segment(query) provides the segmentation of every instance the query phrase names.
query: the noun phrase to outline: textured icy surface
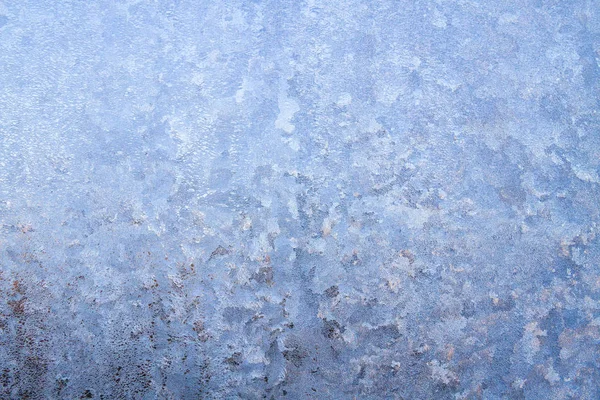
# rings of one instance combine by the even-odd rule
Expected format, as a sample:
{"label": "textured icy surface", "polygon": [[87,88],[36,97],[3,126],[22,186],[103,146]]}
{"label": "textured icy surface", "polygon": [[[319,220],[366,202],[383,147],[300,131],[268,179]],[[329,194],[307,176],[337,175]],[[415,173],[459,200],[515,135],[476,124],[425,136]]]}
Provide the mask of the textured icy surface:
{"label": "textured icy surface", "polygon": [[0,399],[281,399],[600,399],[600,3],[595,0],[316,1],[99,0],[3,0],[0,4]]}

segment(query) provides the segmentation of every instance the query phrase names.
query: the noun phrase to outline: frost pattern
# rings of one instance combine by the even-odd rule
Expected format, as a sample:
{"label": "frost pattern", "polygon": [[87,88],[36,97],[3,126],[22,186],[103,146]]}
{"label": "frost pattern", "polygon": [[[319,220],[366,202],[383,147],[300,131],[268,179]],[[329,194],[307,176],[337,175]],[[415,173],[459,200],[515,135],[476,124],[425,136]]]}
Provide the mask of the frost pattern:
{"label": "frost pattern", "polygon": [[1,0],[0,11],[0,399],[476,399],[600,399],[600,235],[600,6],[596,0],[416,1],[161,0]]}

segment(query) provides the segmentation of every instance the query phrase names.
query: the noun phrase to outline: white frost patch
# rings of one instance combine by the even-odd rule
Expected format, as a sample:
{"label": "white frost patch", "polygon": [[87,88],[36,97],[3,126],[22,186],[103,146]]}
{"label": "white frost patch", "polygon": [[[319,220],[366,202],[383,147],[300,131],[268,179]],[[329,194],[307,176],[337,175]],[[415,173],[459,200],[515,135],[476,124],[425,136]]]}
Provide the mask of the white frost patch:
{"label": "white frost patch", "polygon": [[411,70],[416,70],[420,67],[421,63],[421,59],[419,57],[415,56],[412,56],[410,62],[408,66],[409,66]]}
{"label": "white frost patch", "polygon": [[403,216],[403,223],[411,229],[421,229],[424,223],[428,221],[433,212],[425,209],[415,208],[409,207],[402,205],[393,206],[394,212],[398,213]]}
{"label": "white frost patch", "polygon": [[430,368],[431,375],[434,380],[443,383],[445,386],[458,381],[458,377],[453,371],[449,370],[446,366],[441,364],[437,359],[432,361],[427,364]]}
{"label": "white frost patch", "polygon": [[382,125],[378,123],[375,119],[371,119],[367,128],[367,132],[372,133],[376,133],[380,131],[383,127]]}
{"label": "white frost patch", "polygon": [[501,25],[507,25],[512,24],[518,22],[518,16],[514,14],[508,13],[504,13],[499,17],[498,22]]}
{"label": "white frost patch", "polygon": [[350,105],[352,101],[352,98],[350,94],[348,93],[342,93],[339,97],[336,103],[338,106],[342,107]]}
{"label": "white frost patch", "polygon": [[322,225],[322,232],[323,236],[327,236],[331,233],[333,225],[333,222],[331,218],[328,217],[324,219]]}
{"label": "white frost patch", "polygon": [[436,83],[441,86],[451,90],[453,92],[457,90],[458,88],[462,86],[462,84],[452,80],[448,80],[441,78],[436,78]]}
{"label": "white frost patch", "polygon": [[205,80],[204,74],[200,73],[194,73],[192,76],[191,81],[194,85],[198,86],[202,86],[204,84]]}
{"label": "white frost patch", "polygon": [[522,338],[523,351],[528,362],[532,364],[535,354],[539,351],[541,343],[538,337],[542,336],[546,336],[546,332],[539,329],[536,321],[530,323],[525,326],[525,331]]}
{"label": "white frost patch", "polygon": [[595,171],[591,170],[587,170],[583,169],[578,166],[572,166],[572,170],[576,177],[581,180],[586,182],[595,183],[600,183],[600,179],[598,175]]}
{"label": "white frost patch", "polygon": [[252,220],[250,217],[246,216],[245,215],[242,221],[242,230],[245,231],[246,231],[252,228]]}
{"label": "white frost patch", "polygon": [[295,128],[291,121],[295,113],[300,110],[298,103],[293,99],[289,98],[284,95],[280,95],[278,100],[279,112],[280,110],[278,117],[275,122],[275,127],[284,131],[288,134],[293,132]]}
{"label": "white frost patch", "polygon": [[300,143],[298,139],[299,138],[293,137],[289,137],[291,138],[287,138],[284,140],[286,144],[288,144],[292,150],[297,151],[300,149]]}
{"label": "white frost patch", "polygon": [[235,95],[235,99],[236,103],[242,103],[244,99],[244,96],[246,92],[249,88],[249,86],[248,82],[246,78],[244,78],[240,87],[241,88],[237,90]]}
{"label": "white frost patch", "polygon": [[444,14],[443,14],[439,11],[436,8],[433,13],[432,23],[435,27],[439,28],[444,29],[447,27],[447,20]]}
{"label": "white frost patch", "polygon": [[382,103],[387,106],[391,106],[397,99],[403,92],[404,94],[405,89],[401,87],[395,87],[387,82],[382,81],[377,84],[375,92],[375,97],[378,102]]}
{"label": "white frost patch", "polygon": [[551,385],[555,384],[561,380],[559,375],[554,369],[552,365],[549,365],[546,370],[546,374],[545,372],[544,377]]}
{"label": "white frost patch", "polygon": [[526,379],[518,378],[516,379],[515,379],[511,385],[514,389],[522,389],[524,386],[526,382]]}
{"label": "white frost patch", "polygon": [[324,239],[320,238],[316,238],[318,239],[311,239],[307,244],[307,249],[309,254],[322,254],[325,252],[327,243]]}
{"label": "white frost patch", "polygon": [[264,351],[260,347],[253,345],[248,345],[244,351],[244,355],[247,362],[255,364],[268,364],[269,360],[265,356]]}
{"label": "white frost patch", "polygon": [[298,219],[299,217],[299,213],[297,204],[295,199],[293,198],[291,198],[288,202],[288,209],[294,219]]}

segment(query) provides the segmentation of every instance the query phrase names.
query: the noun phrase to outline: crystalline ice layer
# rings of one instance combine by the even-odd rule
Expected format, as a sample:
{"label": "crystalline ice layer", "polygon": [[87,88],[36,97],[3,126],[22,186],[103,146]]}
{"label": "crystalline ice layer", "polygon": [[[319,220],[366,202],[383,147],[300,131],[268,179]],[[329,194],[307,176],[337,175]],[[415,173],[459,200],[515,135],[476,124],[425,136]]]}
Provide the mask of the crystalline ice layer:
{"label": "crystalline ice layer", "polygon": [[600,235],[600,6],[596,0],[549,1],[387,0],[375,1],[1,0],[0,17],[0,399],[280,399],[600,399]]}

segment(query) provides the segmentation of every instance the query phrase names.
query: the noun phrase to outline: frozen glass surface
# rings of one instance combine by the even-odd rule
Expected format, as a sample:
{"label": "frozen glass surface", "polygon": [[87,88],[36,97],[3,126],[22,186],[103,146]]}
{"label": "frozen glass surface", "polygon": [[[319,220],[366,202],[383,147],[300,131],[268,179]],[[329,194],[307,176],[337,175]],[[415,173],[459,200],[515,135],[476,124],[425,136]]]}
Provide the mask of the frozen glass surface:
{"label": "frozen glass surface", "polygon": [[596,0],[269,0],[0,0],[0,399],[600,399],[600,2]]}

